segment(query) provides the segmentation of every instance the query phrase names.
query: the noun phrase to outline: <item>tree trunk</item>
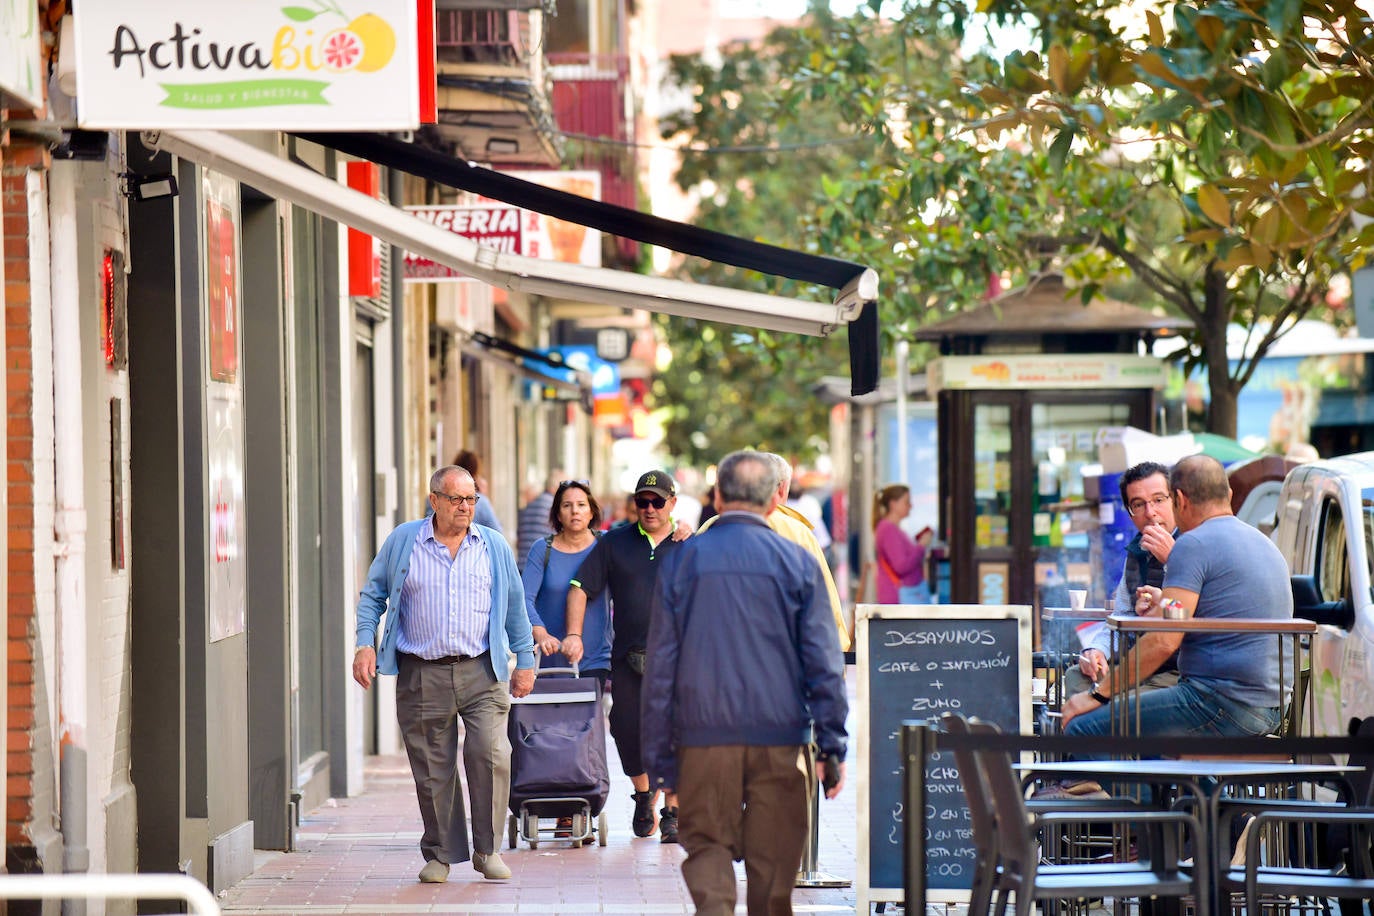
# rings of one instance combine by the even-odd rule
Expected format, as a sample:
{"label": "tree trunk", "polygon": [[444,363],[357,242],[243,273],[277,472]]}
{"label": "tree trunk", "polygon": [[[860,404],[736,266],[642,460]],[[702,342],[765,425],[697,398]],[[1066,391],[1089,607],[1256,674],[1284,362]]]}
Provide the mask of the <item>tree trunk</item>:
{"label": "tree trunk", "polygon": [[1209,370],[1210,402],[1207,417],[1207,428],[1209,432],[1236,439],[1238,423],[1238,398],[1239,392],[1223,366],[1220,379],[1214,370]]}
{"label": "tree trunk", "polygon": [[1227,349],[1227,331],[1231,316],[1231,293],[1227,286],[1225,273],[1213,266],[1207,272],[1204,287],[1204,325],[1200,328],[1207,371],[1210,400],[1207,418],[1207,431],[1235,439],[1237,430],[1239,387],[1231,377]]}

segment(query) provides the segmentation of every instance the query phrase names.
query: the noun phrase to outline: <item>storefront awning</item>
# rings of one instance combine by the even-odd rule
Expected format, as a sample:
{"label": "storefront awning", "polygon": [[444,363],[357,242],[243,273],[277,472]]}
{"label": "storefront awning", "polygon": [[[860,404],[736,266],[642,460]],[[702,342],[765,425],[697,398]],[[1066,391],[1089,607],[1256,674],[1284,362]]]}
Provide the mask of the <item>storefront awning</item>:
{"label": "storefront awning", "polygon": [[[592,412],[591,380],[588,373],[575,371],[553,357],[529,350],[480,332],[473,332],[458,345],[464,355],[480,361],[577,399],[587,414]],[[557,375],[542,372],[538,367],[527,365],[531,361],[558,371]],[[573,380],[567,380],[570,374]]]}
{"label": "storefront awning", "polygon": [[[436,227],[401,210],[228,135],[211,131],[165,131],[144,133],[145,143],[239,180],[268,195],[291,202],[498,287],[517,292],[583,300],[771,330],[821,336],[848,325],[853,393],[872,391],[878,382],[879,358],[876,273],[858,264],[793,252],[664,220],[524,182],[542,193],[530,203],[512,198],[530,193],[514,186],[508,195],[481,193],[558,217],[714,260],[840,289],[835,302],[823,303],[502,253]],[[595,205],[595,212],[571,217],[559,196],[579,206]],[[601,223],[613,219],[603,207],[626,215],[627,225],[608,228]],[[343,149],[341,135],[302,135]],[[645,225],[643,219],[668,225],[636,235],[624,230]],[[514,183],[518,180],[487,170],[489,175]],[[385,157],[360,156],[391,166]],[[560,203],[559,212],[546,208],[550,202]],[[629,216],[642,218],[630,228]]]}

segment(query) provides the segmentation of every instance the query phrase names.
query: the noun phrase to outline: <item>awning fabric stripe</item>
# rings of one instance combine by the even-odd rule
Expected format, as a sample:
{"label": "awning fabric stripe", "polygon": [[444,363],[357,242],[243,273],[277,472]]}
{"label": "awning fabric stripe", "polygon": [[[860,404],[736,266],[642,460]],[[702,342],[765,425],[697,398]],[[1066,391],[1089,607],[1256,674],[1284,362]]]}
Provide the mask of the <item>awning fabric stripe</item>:
{"label": "awning fabric stripe", "polygon": [[[854,282],[868,270],[862,263],[800,252],[678,222],[536,184],[385,135],[370,133],[299,133],[300,138],[446,186],[476,194],[612,234],[725,264],[838,289]],[[848,326],[852,395],[858,396],[876,389],[880,370],[880,339],[877,302],[871,300]]]}
{"label": "awning fabric stripe", "polygon": [[808,254],[686,224],[536,184],[385,135],[373,133],[301,133],[294,136],[442,184],[615,235],[717,262],[835,288],[842,288],[866,269],[862,264],[824,256]]}

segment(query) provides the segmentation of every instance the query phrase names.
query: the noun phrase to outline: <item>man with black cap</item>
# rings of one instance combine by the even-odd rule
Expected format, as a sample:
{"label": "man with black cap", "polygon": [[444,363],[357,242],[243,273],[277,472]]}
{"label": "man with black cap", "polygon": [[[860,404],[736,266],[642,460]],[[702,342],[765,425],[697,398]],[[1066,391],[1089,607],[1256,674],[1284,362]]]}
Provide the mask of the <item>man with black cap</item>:
{"label": "man with black cap", "polygon": [[[652,470],[638,478],[633,497],[639,516],[638,522],[613,529],[599,540],[578,570],[569,590],[566,617],[567,635],[562,642],[562,652],[573,664],[580,660],[583,650],[580,635],[587,602],[609,587],[613,608],[613,629],[610,728],[626,775],[631,778],[635,791],[632,827],[636,836],[647,837],[653,835],[655,792],[651,790],[641,751],[640,708],[652,598],[661,561],[679,543],[673,539],[674,523],[672,518],[677,489],[673,478],[663,470]],[[662,843],[678,843],[676,794],[668,793],[665,798],[658,827]]]}

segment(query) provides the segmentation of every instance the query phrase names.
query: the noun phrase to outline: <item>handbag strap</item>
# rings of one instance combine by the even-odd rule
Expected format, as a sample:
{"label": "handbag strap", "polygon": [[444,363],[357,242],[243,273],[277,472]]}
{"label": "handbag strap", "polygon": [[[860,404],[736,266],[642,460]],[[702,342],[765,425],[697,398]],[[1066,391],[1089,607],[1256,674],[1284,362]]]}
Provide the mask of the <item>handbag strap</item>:
{"label": "handbag strap", "polygon": [[878,555],[877,560],[880,567],[889,578],[894,585],[900,586],[901,582],[900,578],[895,572],[891,566],[884,557]]}

